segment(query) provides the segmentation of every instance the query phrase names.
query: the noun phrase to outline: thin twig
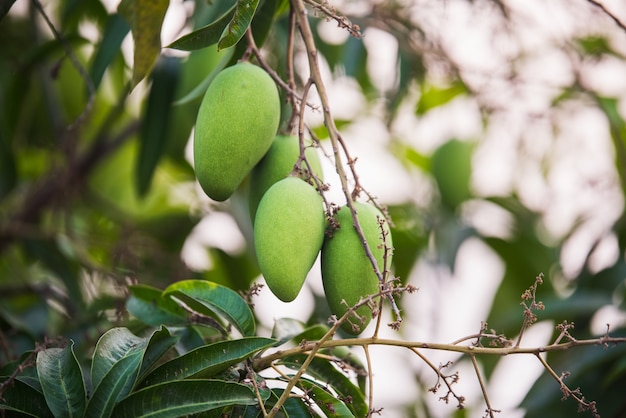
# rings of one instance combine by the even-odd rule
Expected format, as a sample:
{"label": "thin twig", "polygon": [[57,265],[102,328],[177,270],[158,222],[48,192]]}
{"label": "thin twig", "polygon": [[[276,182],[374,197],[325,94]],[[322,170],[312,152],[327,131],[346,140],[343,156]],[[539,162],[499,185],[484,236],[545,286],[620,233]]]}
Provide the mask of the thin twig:
{"label": "thin twig", "polygon": [[494,413],[499,411],[493,409],[488,395],[487,389],[485,385],[484,380],[480,371],[478,363],[474,354],[470,354],[470,358],[476,375],[480,385],[483,397],[485,401],[487,408],[486,412],[490,418],[494,418]]}
{"label": "thin twig", "polygon": [[75,129],[85,118],[90,111],[92,109],[95,97],[95,88],[93,81],[85,68],[81,63],[72,48],[62,34],[58,31],[53,23],[48,16],[39,0],[32,0],[34,6],[42,16],[47,25],[52,32],[55,38],[61,44],[72,64],[78,72],[80,76],[86,84],[88,91],[88,100],[86,106],[76,120],[69,125],[68,130],[71,131]]}
{"label": "thin twig", "polygon": [[369,407],[368,416],[371,416],[372,407],[374,398],[374,381],[372,372],[373,368],[370,353],[368,345],[363,347],[366,360],[368,376],[368,384],[369,388],[368,399],[368,403]]}
{"label": "thin twig", "polygon": [[626,24],[625,24],[615,15],[606,8],[602,3],[598,2],[595,0],[588,0],[588,2],[595,6],[599,8],[609,17],[624,31],[626,31]]}
{"label": "thin twig", "polygon": [[291,88],[291,86],[284,82],[275,70],[269,65],[267,63],[263,57],[255,42],[250,28],[248,28],[245,33],[246,39],[248,43],[248,47],[259,63],[262,68],[266,71],[279,86],[281,88],[290,96],[295,98],[301,101],[302,100],[299,96],[296,91]]}
{"label": "thin twig", "polygon": [[536,354],[536,356],[548,373],[559,383],[561,391],[563,394],[563,400],[571,397],[579,404],[579,411],[590,411],[594,418],[601,418],[597,410],[597,406],[595,401],[587,401],[581,393],[579,388],[573,390],[564,382],[564,378],[570,374],[566,373],[560,376],[556,374],[556,373],[543,357],[539,354]]}
{"label": "thin twig", "polygon": [[[330,111],[329,101],[326,89],[324,85],[318,60],[318,53],[308,19],[303,0],[292,0],[292,6],[295,10],[296,18],[307,52],[310,72],[321,102],[324,120],[332,146],[335,162],[335,166],[346,199],[346,203],[350,210],[353,221],[353,225],[362,243],[366,255],[370,261],[377,277],[381,284],[386,281],[366,240],[357,215],[353,197],[349,190],[347,177],[343,165],[343,160],[339,149],[339,145],[342,141],[333,117]],[[396,307],[396,314],[399,320],[401,319],[399,312]],[[354,164],[354,160],[348,159],[348,165]],[[345,144],[341,144],[345,151],[346,151]]]}

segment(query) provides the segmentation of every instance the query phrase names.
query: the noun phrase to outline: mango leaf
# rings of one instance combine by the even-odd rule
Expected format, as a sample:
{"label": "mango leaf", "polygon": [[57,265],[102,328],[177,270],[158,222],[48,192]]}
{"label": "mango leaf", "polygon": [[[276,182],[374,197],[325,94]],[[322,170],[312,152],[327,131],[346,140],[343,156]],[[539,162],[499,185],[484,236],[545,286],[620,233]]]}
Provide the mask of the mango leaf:
{"label": "mango leaf", "polygon": [[[281,13],[281,10],[285,11],[288,10],[288,1],[280,0],[263,0],[257,9],[251,22],[250,26],[255,43],[259,48],[263,45],[273,25],[275,17]],[[247,42],[238,42],[234,48],[234,52],[229,65],[234,65],[245,54],[247,47]],[[287,9],[283,7],[287,5]]]}
{"label": "mango leaf", "polygon": [[445,105],[458,96],[462,94],[467,93],[467,89],[461,81],[457,81],[448,87],[442,87],[444,88],[433,86],[427,88],[423,91],[417,104],[415,112],[419,117],[432,109],[439,106]]}
{"label": "mango leaf", "polygon": [[130,295],[126,303],[126,308],[128,312],[144,323],[151,326],[158,326],[162,324],[171,325],[185,325],[188,323],[186,319],[186,311],[170,298],[163,297],[161,290],[147,285],[129,285]]}
{"label": "mango leaf", "polygon": [[[16,162],[16,156],[9,139],[1,129],[0,132],[0,201],[13,190],[17,183],[18,178]],[[0,100],[0,106],[2,106],[2,100]]]}
{"label": "mango leaf", "polygon": [[272,333],[272,338],[278,339],[282,343],[292,340],[293,342],[298,344],[304,340],[309,341],[315,341],[321,339],[329,329],[328,327],[322,324],[317,324],[310,327],[306,327],[306,324],[295,319],[289,318],[280,318],[275,321]]}
{"label": "mango leaf", "polygon": [[15,2],[17,0],[1,0],[0,3],[0,21],[7,15],[12,6]]}
{"label": "mango leaf", "polygon": [[234,340],[222,341],[201,347],[165,363],[160,366],[144,380],[144,385],[149,386],[164,382],[184,379],[190,377],[198,378],[211,377],[244,360],[259,351],[274,345],[278,342],[273,339],[253,337]]}
{"label": "mango leaf", "polygon": [[168,329],[162,326],[161,326],[159,330],[155,331],[150,338],[145,352],[143,357],[138,380],[141,380],[174,345],[180,340],[180,336],[172,335]]}
{"label": "mango leaf", "polygon": [[176,106],[184,105],[199,99],[203,96],[210,83],[221,70],[228,64],[232,57],[234,50],[232,49],[228,49],[222,52],[224,55],[219,62],[203,80],[194,88],[188,93],[173,103]]}
{"label": "mango leaf", "polygon": [[207,47],[217,43],[220,39],[225,29],[235,14],[236,5],[235,5],[216,20],[208,25],[194,31],[177,39],[165,47],[179,50],[190,51]]}
{"label": "mango leaf", "polygon": [[143,355],[143,350],[131,350],[127,355],[115,362],[105,375],[104,375],[90,397],[85,413],[85,417],[90,418],[103,418],[110,417],[111,413],[117,402],[127,396],[132,390],[136,381]]}
{"label": "mango leaf", "polygon": [[115,364],[124,358],[129,356],[133,357],[139,352],[142,356],[149,339],[141,338],[136,336],[126,328],[117,327],[119,328],[113,328],[105,333],[99,340],[96,346],[91,367],[91,377],[92,387],[96,389],[101,383],[107,374],[114,368]]}
{"label": "mango leaf", "polygon": [[181,70],[180,60],[176,57],[161,56],[154,68],[151,75],[152,83],[145,112],[143,117],[139,139],[140,143],[137,159],[135,178],[139,197],[144,197],[149,190],[155,170],[166,148],[167,141],[169,137],[170,121],[172,113],[172,106]]}
{"label": "mango leaf", "polygon": [[[317,414],[313,415],[312,409],[303,402],[300,397],[289,397],[282,406],[281,410],[286,418],[311,418],[318,415]],[[284,390],[279,388],[272,389],[271,395],[265,404],[266,409],[269,409],[274,406],[276,402],[284,392]],[[259,415],[249,415],[255,418]],[[250,409],[252,409],[249,406],[246,410]]]}
{"label": "mango leaf", "polygon": [[582,37],[574,40],[575,42],[585,54],[595,58],[599,58],[605,55],[621,56],[614,51],[610,44],[608,39],[603,36],[592,35],[590,36]]}
{"label": "mango leaf", "polygon": [[129,22],[134,40],[134,49],[132,87],[136,86],[139,82],[145,78],[152,68],[161,50],[161,44],[160,37],[162,24],[169,5],[169,0],[122,0],[118,7],[118,12]]}
{"label": "mango leaf", "polygon": [[[55,415],[51,412],[46,403],[46,399],[43,394],[19,379],[16,379],[4,389],[0,398],[0,411],[5,410],[18,412],[30,416],[44,418],[53,418]],[[1,377],[0,381],[3,381],[7,378]],[[11,416],[9,413],[7,416]]]}
{"label": "mango leaf", "polygon": [[79,266],[77,262],[69,257],[61,251],[55,241],[48,239],[27,239],[22,242],[27,253],[35,259],[40,261],[60,278],[66,287],[69,296],[68,301],[73,304],[65,307],[72,315],[74,310],[79,307],[75,305],[83,305],[82,293],[79,284],[80,282],[78,277],[79,271]]}
{"label": "mango leaf", "polygon": [[114,59],[120,52],[121,45],[123,40],[126,36],[130,29],[127,21],[119,14],[112,14],[109,18],[105,27],[101,41],[95,52],[93,60],[90,67],[90,76],[96,90],[99,85],[106,70]]}
{"label": "mango leaf", "polygon": [[223,32],[218,43],[218,50],[228,48],[237,44],[244,35],[250,24],[254,16],[259,0],[238,0],[233,17]]}
{"label": "mango leaf", "polygon": [[[317,380],[331,386],[337,393],[339,399],[351,399],[346,405],[355,416],[366,416],[369,409],[365,401],[365,395],[345,374],[334,366],[329,362],[315,357],[307,369],[306,373]],[[306,355],[294,355],[282,359],[279,363],[293,369],[298,370],[306,359]]]}
{"label": "mango leaf", "polygon": [[113,412],[113,416],[120,418],[138,418],[142,417],[159,418],[168,418],[198,413],[226,406],[238,404],[247,405],[255,405],[257,401],[256,396],[250,388],[242,384],[217,380],[188,380],[174,381],[148,387],[133,393],[119,403]]}
{"label": "mango leaf", "polygon": [[82,372],[73,350],[73,341],[66,348],[50,348],[38,353],[37,357],[36,366],[44,396],[47,404],[54,416],[73,417],[83,417],[86,405],[86,392]]}
{"label": "mango leaf", "polygon": [[[340,400],[331,393],[314,382],[307,379],[301,379],[298,384],[306,391],[308,392],[308,397],[324,412],[325,416],[329,418],[338,417],[345,418],[354,416],[345,403]],[[358,415],[362,417],[367,415]]]}
{"label": "mango leaf", "polygon": [[228,288],[214,283],[202,280],[188,280],[175,283],[164,290],[164,296],[174,296],[193,303],[196,308],[201,309],[201,313],[206,315],[217,314],[223,317],[234,326],[245,336],[253,336],[256,328],[254,317],[250,308],[240,295]]}

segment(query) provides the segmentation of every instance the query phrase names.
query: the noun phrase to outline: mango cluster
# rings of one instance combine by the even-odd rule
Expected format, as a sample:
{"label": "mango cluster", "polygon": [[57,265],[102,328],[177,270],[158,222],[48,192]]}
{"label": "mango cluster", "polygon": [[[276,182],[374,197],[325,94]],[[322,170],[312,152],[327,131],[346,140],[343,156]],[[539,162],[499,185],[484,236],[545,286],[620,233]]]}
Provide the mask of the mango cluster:
{"label": "mango cluster", "polygon": [[[286,302],[293,301],[299,294],[309,272],[320,254],[323,284],[327,300],[332,313],[339,317],[363,298],[379,292],[379,280],[374,268],[353,225],[352,213],[348,207],[341,207],[333,220],[326,218],[322,197],[314,185],[323,180],[319,157],[314,147],[307,147],[304,154],[307,164],[301,159],[300,140],[292,135],[276,135],[280,118],[280,102],[277,89],[271,77],[262,69],[249,63],[241,63],[228,68],[219,73],[209,86],[199,109],[194,138],[194,160],[197,179],[205,193],[214,200],[223,201],[229,198],[248,176],[248,193],[249,209],[254,231],[254,247],[260,269],[270,290],[280,299]],[[380,272],[385,266],[385,245],[391,246],[389,231],[383,215],[372,205],[355,202],[356,212],[370,250],[376,261]],[[360,320],[355,317],[344,323],[344,330],[352,334],[359,334],[371,320],[372,312],[366,305],[356,310]]]}

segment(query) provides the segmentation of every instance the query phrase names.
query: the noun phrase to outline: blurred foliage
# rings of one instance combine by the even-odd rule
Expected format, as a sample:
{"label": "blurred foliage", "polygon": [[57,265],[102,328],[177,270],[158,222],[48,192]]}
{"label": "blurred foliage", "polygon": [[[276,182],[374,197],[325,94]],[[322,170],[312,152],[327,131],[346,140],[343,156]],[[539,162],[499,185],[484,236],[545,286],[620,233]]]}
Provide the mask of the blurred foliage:
{"label": "blurred foliage", "polygon": [[[84,359],[106,331],[136,326],[136,316],[143,317],[143,326],[180,325],[175,308],[159,310],[146,303],[170,285],[188,279],[206,279],[238,291],[246,291],[258,277],[242,200],[217,205],[200,195],[185,152],[202,94],[216,72],[246,55],[245,31],[250,25],[257,45],[264,48],[267,60],[283,77],[289,24],[288,2],[276,0],[227,2],[185,1],[189,33],[162,49],[160,37],[167,1],[124,0],[115,11],[100,1],[57,0],[44,6],[61,37],[54,37],[41,15],[39,2],[0,2],[0,368],[9,367],[44,340],[62,335],[75,343],[59,352],[74,378],[78,375],[71,358]],[[534,122],[547,123],[553,136],[548,144],[535,145],[522,133],[504,130],[515,149],[511,164],[512,186],[503,194],[482,193],[473,180],[491,131],[517,104],[499,90],[505,82],[516,94],[525,89],[523,68],[532,53],[518,44],[501,73],[479,75],[456,57],[427,18],[413,18],[414,7],[424,6],[419,14],[436,16],[446,4],[425,0],[412,6],[392,1],[359,4],[369,12],[346,16],[365,32],[384,31],[397,47],[394,80],[381,89],[371,57],[376,48],[361,38],[347,36],[342,42],[328,40],[322,27],[314,24],[316,45],[333,78],[349,77],[364,98],[367,117],[379,117],[392,139],[386,145],[419,193],[387,206],[394,225],[394,272],[404,284],[412,280],[416,265],[426,260],[455,274],[458,250],[471,238],[481,240],[501,261],[504,274],[485,320],[490,328],[514,338],[521,321],[520,295],[540,272],[547,280],[538,293],[547,308],[539,314],[541,321],[577,323],[574,335],[579,339],[598,337],[592,326],[598,311],[608,308],[626,313],[626,214],[622,208],[626,189],[626,122],[623,115],[624,91],[598,88],[581,74],[608,65],[626,66],[624,52],[615,43],[624,40],[624,31],[605,15],[593,16],[600,23],[574,32],[558,42],[557,49],[566,51],[571,74],[550,87],[549,107],[541,117],[529,110],[523,122],[529,129]],[[564,267],[564,252],[599,214],[582,213],[559,234],[549,228],[549,201],[543,207],[530,199],[523,167],[538,164],[542,184],[550,184],[550,172],[560,162],[558,133],[565,130],[571,109],[591,110],[603,118],[607,133],[597,132],[597,140],[611,144],[614,162],[601,182],[620,195],[613,200],[595,189],[598,206],[622,205],[621,215],[606,219],[574,269]],[[586,398],[597,400],[602,416],[625,416],[626,402],[621,392],[626,385],[625,347],[592,347],[548,355],[556,370],[569,370],[568,385],[581,388]],[[209,267],[192,269],[182,259],[183,248],[203,217],[217,212],[231,214],[248,240],[244,250],[230,251],[214,244],[204,247]],[[451,131],[427,146],[395,128],[409,114],[418,121],[443,115],[461,101],[471,101],[480,118],[481,134],[459,138],[450,115],[439,119]],[[577,405],[561,401],[559,387],[549,375],[541,375],[521,405],[532,416],[571,417]],[[506,34],[496,33],[493,39],[515,39],[533,28],[517,28],[516,12],[500,1],[464,1],[467,15],[477,19],[486,12]],[[477,203],[494,207],[508,219],[505,232],[494,233],[477,225],[468,213]],[[430,416],[426,389],[406,408],[408,416]],[[596,249],[614,239],[616,257],[596,268]],[[308,325],[325,324],[328,311],[320,296]],[[188,349],[205,337],[191,328],[179,336]],[[345,131],[361,120],[340,114],[337,125]],[[481,358],[488,378],[500,359]],[[354,390],[320,363],[314,369]],[[134,39],[134,54],[123,53],[125,38],[130,32]],[[310,130],[326,144],[325,127],[312,125]],[[312,380],[306,387],[323,398],[327,393]],[[625,335],[624,322],[611,326],[611,335]],[[324,20],[321,10],[311,12],[311,22]],[[598,10],[574,8],[584,16]],[[273,403],[280,394],[277,390],[267,399]],[[164,327],[154,334],[166,339]],[[294,416],[304,413],[293,403]],[[291,358],[284,365],[293,366],[299,359]],[[581,159],[580,165],[597,163]],[[496,78],[499,88],[488,83]]]}

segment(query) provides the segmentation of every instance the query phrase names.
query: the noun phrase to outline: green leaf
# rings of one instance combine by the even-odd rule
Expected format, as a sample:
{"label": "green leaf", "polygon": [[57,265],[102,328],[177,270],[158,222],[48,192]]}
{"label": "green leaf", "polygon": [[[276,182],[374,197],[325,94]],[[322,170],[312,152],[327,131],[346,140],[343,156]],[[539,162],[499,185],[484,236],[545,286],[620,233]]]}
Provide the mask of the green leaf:
{"label": "green leaf", "polygon": [[95,52],[93,60],[90,69],[90,75],[95,88],[98,87],[106,70],[117,55],[121,53],[120,49],[123,40],[126,36],[130,29],[127,21],[119,14],[112,14],[109,18],[103,32],[102,40]]}
{"label": "green leaf", "polygon": [[[308,391],[308,396],[324,413],[327,418],[338,417],[345,418],[348,417],[354,417],[354,416],[345,403],[340,400],[334,395],[312,381],[305,379],[300,379],[299,384],[304,390]],[[358,415],[362,417],[367,415]]]}
{"label": "green leaf", "polygon": [[175,107],[176,106],[184,105],[199,99],[203,96],[211,82],[215,77],[228,63],[232,57],[234,50],[232,49],[228,49],[220,53],[224,55],[219,62],[211,71],[196,87],[179,99],[174,102]]}
{"label": "green leaf", "polygon": [[139,137],[140,141],[139,151],[137,155],[137,169],[135,179],[139,196],[144,197],[149,190],[155,170],[165,150],[169,136],[170,122],[172,111],[172,106],[180,74],[180,60],[175,57],[161,56],[154,68],[151,75],[152,83],[143,120]]}
{"label": "green leaf", "polygon": [[250,24],[254,16],[259,0],[238,0],[233,17],[223,32],[218,43],[218,50],[228,48],[237,44],[244,35]]}
{"label": "green leaf", "polygon": [[470,185],[470,179],[472,172],[472,157],[475,147],[472,142],[462,141],[453,139],[446,142],[434,151],[431,160],[431,172],[438,186],[443,205],[445,205],[450,209],[454,210],[463,202],[472,196],[472,191]]}
{"label": "green leaf", "polygon": [[575,40],[576,44],[582,49],[583,53],[591,56],[597,58],[601,57],[604,55],[617,55],[610,45],[608,39],[602,36],[593,35],[585,37],[579,38]]}
{"label": "green leaf", "polygon": [[[1,128],[2,117],[0,120],[0,201],[11,192],[16,186],[18,178],[16,162],[16,156],[11,143],[9,139]],[[2,104],[2,100],[0,100],[0,107]]]}
{"label": "green leaf", "polygon": [[433,108],[447,104],[459,95],[467,93],[467,89],[461,81],[456,81],[451,86],[442,88],[434,86],[425,89],[419,99],[416,108],[416,114],[421,116]]}
{"label": "green leaf", "polygon": [[126,308],[128,312],[144,323],[151,326],[158,326],[162,324],[169,325],[185,325],[188,323],[185,310],[178,304],[170,298],[164,297],[161,290],[147,285],[129,285],[130,295],[126,303]]}
{"label": "green leaf", "polygon": [[[346,405],[356,417],[366,416],[369,408],[366,403],[364,394],[343,372],[339,370],[329,361],[318,358],[314,358],[307,369],[306,374],[327,385],[331,386],[337,393],[339,399],[350,400]],[[298,370],[306,359],[307,355],[293,355],[283,359],[279,362],[290,368]]]}
{"label": "green leaf", "polygon": [[240,295],[228,288],[211,282],[200,280],[187,280],[174,283],[164,290],[164,295],[168,296],[183,297],[187,301],[196,302],[196,307],[202,310],[200,313],[207,315],[215,313],[221,316],[233,325],[245,336],[253,336],[256,328],[254,317],[250,308]]}
{"label": "green leaf", "polygon": [[234,6],[212,23],[179,38],[166,47],[169,48],[187,51],[195,50],[207,47],[217,43],[220,39],[225,29],[235,14],[236,5]]}
{"label": "green leaf", "polygon": [[92,387],[97,389],[100,384],[108,373],[114,368],[115,364],[127,356],[134,357],[138,352],[142,354],[148,342],[147,338],[141,338],[136,336],[126,328],[117,327],[119,328],[113,328],[104,334],[99,340],[96,346],[91,367],[91,377]]}
{"label": "green leaf", "polygon": [[[42,418],[52,418],[55,416],[49,409],[43,394],[19,379],[16,379],[4,389],[0,398],[0,411],[4,409],[11,411],[15,411],[35,417]],[[5,381],[6,377],[1,377],[0,381]]]}
{"label": "green leaf", "polygon": [[[283,404],[281,409],[286,418],[311,418],[318,415],[313,415],[310,407],[304,403],[300,397],[289,397]],[[265,404],[266,409],[269,409],[274,406],[276,402],[284,392],[284,390],[279,388],[273,389],[270,397]]]}
{"label": "green leaf", "polygon": [[111,416],[111,413],[117,402],[127,396],[132,390],[135,384],[143,356],[143,350],[131,350],[127,355],[115,362],[101,380],[93,392],[87,406],[85,413],[85,417],[90,418],[105,418]]}
{"label": "green leaf", "polygon": [[317,324],[310,327],[306,327],[306,324],[295,319],[289,318],[280,318],[275,321],[271,336],[283,343],[291,340],[295,343],[300,344],[303,340],[310,341],[315,341],[321,339],[329,329],[328,327],[322,324]]}
{"label": "green leaf", "polygon": [[144,380],[144,386],[153,385],[164,382],[185,379],[189,377],[196,378],[209,378],[244,360],[259,351],[274,345],[278,342],[273,339],[254,337],[250,337],[234,340],[222,341],[198,348],[186,354],[165,363],[159,367]]}
{"label": "green leaf", "polygon": [[215,380],[183,380],[159,384],[137,391],[120,402],[113,412],[113,416],[120,418],[139,418],[143,417],[158,418],[169,418],[188,415],[226,406],[238,404],[245,405],[253,405],[257,403],[256,394],[248,387],[238,383]]}
{"label": "green leaf", "polygon": [[159,330],[155,331],[150,338],[148,345],[144,354],[138,380],[141,380],[157,363],[180,339],[180,335],[172,335],[168,329],[162,326],[161,326]]}
{"label": "green leaf", "polygon": [[7,15],[12,6],[15,2],[17,0],[1,0],[0,3],[0,21]]}
{"label": "green leaf", "polygon": [[132,87],[136,86],[151,70],[161,50],[161,44],[160,37],[162,24],[169,5],[169,0],[122,0],[118,8],[118,12],[129,22],[133,36],[134,42],[134,57],[133,68]]}
{"label": "green leaf", "polygon": [[46,267],[56,274],[62,281],[66,287],[69,296],[68,300],[73,304],[70,306],[65,306],[70,312],[83,304],[82,293],[79,284],[79,268],[78,263],[66,256],[59,248],[55,241],[47,239],[29,239],[23,241],[24,247],[29,255],[35,259],[44,263]]}
{"label": "green leaf", "polygon": [[81,368],[74,354],[72,341],[66,348],[50,348],[38,353],[36,365],[42,388],[47,404],[54,416],[73,417],[83,417],[86,405],[86,392]]}

